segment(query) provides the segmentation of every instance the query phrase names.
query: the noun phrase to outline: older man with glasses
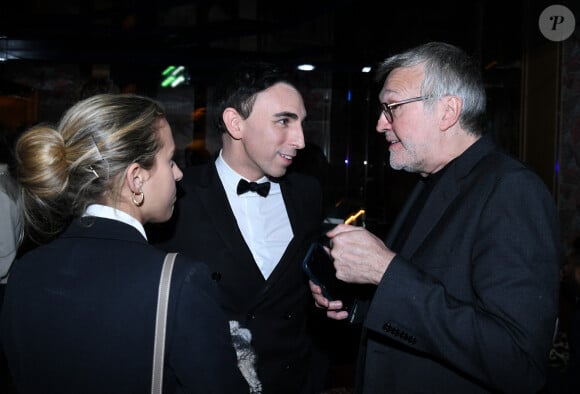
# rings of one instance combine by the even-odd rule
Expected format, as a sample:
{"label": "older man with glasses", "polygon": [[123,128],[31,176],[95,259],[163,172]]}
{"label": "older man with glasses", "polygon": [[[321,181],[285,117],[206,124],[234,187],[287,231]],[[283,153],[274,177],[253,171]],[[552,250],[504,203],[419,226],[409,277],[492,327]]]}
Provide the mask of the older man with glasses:
{"label": "older man with glasses", "polygon": [[[558,305],[559,259],[559,226],[553,198],[541,179],[522,163],[502,152],[485,132],[486,96],[478,67],[463,50],[445,43],[432,42],[386,59],[378,69],[378,77],[385,82],[379,94],[382,111],[377,122],[377,131],[384,134],[389,147],[391,168],[420,174],[419,180],[384,242],[363,228],[341,224],[327,233],[338,278],[349,283],[370,285],[375,290],[366,302],[359,301],[356,317],[363,325],[355,392],[366,393],[536,393],[545,385],[548,355],[555,327]],[[340,321],[348,316],[339,301],[330,301],[322,296],[320,286],[310,285],[317,306],[327,309],[327,316]]]}

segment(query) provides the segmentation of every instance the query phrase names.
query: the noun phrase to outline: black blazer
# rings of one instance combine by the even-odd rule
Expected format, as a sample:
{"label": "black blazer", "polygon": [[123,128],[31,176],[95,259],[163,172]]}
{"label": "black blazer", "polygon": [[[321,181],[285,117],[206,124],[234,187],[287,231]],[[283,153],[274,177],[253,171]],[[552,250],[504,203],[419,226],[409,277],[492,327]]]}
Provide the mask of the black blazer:
{"label": "black blazer", "polygon": [[[83,218],[83,225],[77,220],[55,241],[32,250],[15,263],[9,279],[1,319],[1,339],[15,383],[19,393],[99,393],[150,393],[151,383],[155,321],[160,274],[165,252],[150,245],[135,228],[119,221],[100,218]],[[218,291],[205,265],[178,254],[176,259],[171,284],[167,327],[164,382],[164,393],[247,393],[249,389],[238,368],[226,318],[218,302]]]}
{"label": "black blazer", "polygon": [[[559,271],[559,227],[553,198],[542,181],[521,163],[500,152],[487,136],[478,141],[452,163],[435,186],[399,254],[394,259],[377,288],[364,323],[364,339],[359,362],[357,393],[476,393],[499,392],[532,394],[540,390],[546,377],[548,356],[557,318]],[[411,197],[393,227],[385,243],[391,244],[415,198]]]}
{"label": "black blazer", "polygon": [[307,313],[314,305],[301,264],[310,241],[319,235],[322,216],[320,184],[314,178],[296,173],[288,173],[279,181],[294,236],[282,258],[268,279],[264,280],[238,227],[214,163],[187,168],[179,185],[181,191],[172,220],[162,228],[154,228],[154,238],[168,238],[157,245],[168,251],[177,251],[193,258],[205,261],[221,291],[222,305],[228,316],[250,330],[253,336],[253,345],[258,356],[258,372],[266,394],[312,392],[313,378],[320,384],[323,378],[311,364],[312,343],[307,331]]}

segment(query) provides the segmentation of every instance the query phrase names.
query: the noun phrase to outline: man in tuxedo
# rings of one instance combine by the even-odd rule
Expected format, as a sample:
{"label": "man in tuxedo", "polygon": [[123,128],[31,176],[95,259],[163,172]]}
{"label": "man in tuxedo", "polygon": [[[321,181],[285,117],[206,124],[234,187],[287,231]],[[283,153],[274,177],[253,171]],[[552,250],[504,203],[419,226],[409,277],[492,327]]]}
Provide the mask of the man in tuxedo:
{"label": "man in tuxedo", "polygon": [[[484,134],[485,92],[478,67],[460,48],[434,41],[388,58],[378,68],[378,78],[384,83],[378,97],[382,108],[376,127],[378,133],[384,133],[389,148],[391,168],[420,174],[420,179],[384,242],[363,228],[340,224],[328,233],[338,278],[347,282],[374,286],[374,293],[366,305],[359,305],[358,316],[363,325],[355,388],[356,393],[536,393],[543,387],[547,372],[548,355],[555,328],[558,306],[559,260],[559,227],[553,198],[543,182],[522,163],[500,151],[489,136]],[[320,287],[310,283],[317,306],[327,308],[327,316],[334,319],[347,318],[340,301],[329,301],[321,295]]]}
{"label": "man in tuxedo", "polygon": [[299,150],[304,148],[303,122],[307,115],[302,96],[286,75],[274,65],[263,63],[245,63],[237,66],[219,82],[214,95],[215,101],[208,106],[209,126],[221,133],[223,145],[215,161],[187,168],[180,186],[182,190],[169,228],[153,229],[154,238],[164,236],[170,239],[151,239],[159,246],[169,251],[176,251],[207,263],[221,291],[222,305],[231,320],[237,321],[252,333],[252,344],[257,355],[257,370],[264,394],[319,393],[324,382],[324,358],[314,349],[308,326],[308,317],[314,308],[306,278],[302,270],[302,260],[311,241],[319,236],[322,219],[322,199],[321,188],[316,178],[287,171]]}

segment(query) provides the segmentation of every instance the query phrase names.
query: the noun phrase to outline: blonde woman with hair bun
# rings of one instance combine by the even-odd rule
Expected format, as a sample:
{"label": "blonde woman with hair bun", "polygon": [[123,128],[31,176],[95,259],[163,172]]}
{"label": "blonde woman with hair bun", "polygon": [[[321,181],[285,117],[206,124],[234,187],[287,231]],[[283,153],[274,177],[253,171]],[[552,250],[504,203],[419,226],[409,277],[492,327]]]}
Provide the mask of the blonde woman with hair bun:
{"label": "blonde woman with hair bun", "polygon": [[[124,94],[100,94],[80,101],[66,112],[56,127],[39,125],[26,131],[16,143],[17,176],[21,189],[26,234],[40,244],[15,262],[8,282],[0,323],[0,340],[18,393],[85,393],[145,393],[151,390],[155,318],[161,268],[166,253],[149,244],[144,229],[144,223],[166,221],[171,217],[176,199],[176,183],[183,175],[173,159],[175,144],[163,107],[151,98]],[[239,371],[227,320],[219,305],[217,289],[205,264],[178,254],[171,281],[165,353],[164,393],[248,393],[248,385]]]}

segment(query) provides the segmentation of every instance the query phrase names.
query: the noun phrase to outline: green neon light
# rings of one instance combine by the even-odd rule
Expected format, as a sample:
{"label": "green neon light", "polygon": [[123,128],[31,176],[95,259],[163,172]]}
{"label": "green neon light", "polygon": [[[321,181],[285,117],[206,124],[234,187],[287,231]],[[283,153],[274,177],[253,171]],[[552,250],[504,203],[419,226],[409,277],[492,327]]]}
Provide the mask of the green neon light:
{"label": "green neon light", "polygon": [[173,76],[171,76],[165,79],[161,82],[161,86],[164,87],[170,86],[171,84],[175,79],[175,77]]}
{"label": "green neon light", "polygon": [[162,73],[163,77],[164,76],[170,73],[177,68],[174,66],[168,66]]}

